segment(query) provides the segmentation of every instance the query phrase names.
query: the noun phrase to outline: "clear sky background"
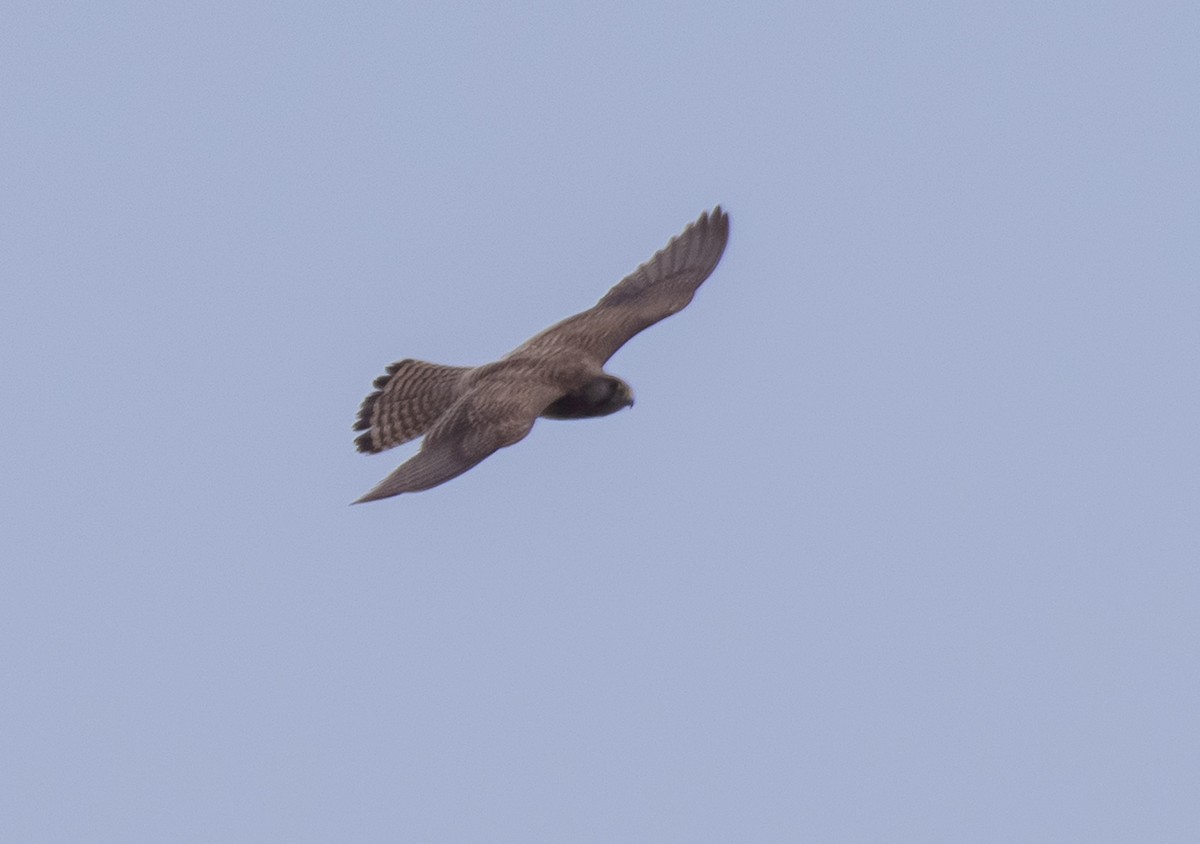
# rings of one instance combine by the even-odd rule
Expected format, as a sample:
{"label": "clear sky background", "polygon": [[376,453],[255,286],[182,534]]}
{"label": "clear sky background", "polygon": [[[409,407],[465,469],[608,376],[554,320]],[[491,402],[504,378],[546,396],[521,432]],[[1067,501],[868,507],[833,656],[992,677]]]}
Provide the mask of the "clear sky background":
{"label": "clear sky background", "polygon": [[[0,839],[13,842],[650,841],[1200,841],[1200,131],[1200,5],[1181,3],[57,3],[17,1],[0,27],[0,389],[3,566],[0,570]],[[487,362],[596,298],[716,202],[731,212],[732,237],[723,261],[688,309],[628,343],[609,367],[635,386],[637,407],[600,421],[539,423],[528,439],[435,491],[347,507],[415,448],[366,458],[352,449],[354,411],[386,363],[408,356],[455,364]]]}

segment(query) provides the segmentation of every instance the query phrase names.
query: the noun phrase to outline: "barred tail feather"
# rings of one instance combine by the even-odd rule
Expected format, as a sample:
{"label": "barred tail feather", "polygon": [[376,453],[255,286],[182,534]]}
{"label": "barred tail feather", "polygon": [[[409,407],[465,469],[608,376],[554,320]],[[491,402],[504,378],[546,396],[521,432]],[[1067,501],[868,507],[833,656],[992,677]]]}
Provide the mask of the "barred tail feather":
{"label": "barred tail feather", "polygon": [[354,439],[359,452],[376,453],[422,436],[458,397],[464,377],[473,368],[441,365],[410,359],[388,365],[385,373],[374,381],[375,391],[366,397],[360,407],[354,430],[366,432]]}

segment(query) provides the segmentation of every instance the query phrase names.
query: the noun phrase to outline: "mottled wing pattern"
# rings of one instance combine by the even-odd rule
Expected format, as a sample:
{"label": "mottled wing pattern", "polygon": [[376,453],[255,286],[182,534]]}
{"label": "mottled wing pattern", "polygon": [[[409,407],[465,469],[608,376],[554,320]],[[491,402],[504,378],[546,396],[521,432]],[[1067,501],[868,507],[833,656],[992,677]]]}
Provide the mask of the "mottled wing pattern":
{"label": "mottled wing pattern", "polygon": [[544,331],[520,348],[518,352],[559,351],[569,348],[580,351],[602,364],[638,332],[685,308],[700,285],[714,270],[724,251],[729,236],[729,218],[718,205],[711,213],[706,212],[652,257],[614,287],[591,309],[569,318]]}
{"label": "mottled wing pattern", "polygon": [[500,449],[518,442],[529,433],[539,413],[561,391],[557,386],[547,383],[512,383],[504,379],[497,379],[468,392],[453,404],[428,432],[419,452],[394,471],[374,488],[354,503],[360,503],[431,488],[460,475]]}
{"label": "mottled wing pattern", "polygon": [[367,396],[360,407],[354,430],[366,431],[355,440],[359,452],[375,453],[411,440],[425,433],[461,394],[464,377],[472,368],[440,365],[411,359],[406,359],[388,366],[384,375],[375,380],[376,391]]}

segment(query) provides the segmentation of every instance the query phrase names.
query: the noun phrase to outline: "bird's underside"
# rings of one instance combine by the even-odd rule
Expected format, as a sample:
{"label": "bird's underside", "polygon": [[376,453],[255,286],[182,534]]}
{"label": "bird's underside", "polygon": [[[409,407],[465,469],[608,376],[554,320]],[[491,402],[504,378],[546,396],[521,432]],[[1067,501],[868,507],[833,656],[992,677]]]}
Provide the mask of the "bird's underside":
{"label": "bird's underside", "polygon": [[729,235],[729,218],[719,207],[705,213],[644,264],[611,289],[596,305],[547,329],[496,362],[477,367],[448,366],[407,359],[391,365],[374,383],[376,390],[363,400],[354,429],[362,432],[355,440],[360,452],[376,453],[424,435],[421,449],[355,504],[431,488],[462,474],[502,447],[514,444],[528,434],[537,418],[576,419],[607,415],[634,403],[629,385],[602,370],[608,359],[635,334],[685,307],[719,262]]}

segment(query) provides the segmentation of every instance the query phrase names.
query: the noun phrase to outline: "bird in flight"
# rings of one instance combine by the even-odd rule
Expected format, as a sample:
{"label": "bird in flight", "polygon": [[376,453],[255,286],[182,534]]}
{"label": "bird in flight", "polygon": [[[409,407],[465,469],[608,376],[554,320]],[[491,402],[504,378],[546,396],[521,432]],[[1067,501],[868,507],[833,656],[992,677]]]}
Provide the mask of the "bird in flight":
{"label": "bird in flight", "polygon": [[375,390],[363,400],[353,430],[364,432],[355,439],[359,452],[376,453],[425,435],[421,449],[354,504],[432,488],[462,474],[498,450],[526,437],[537,418],[576,419],[606,416],[635,403],[630,385],[602,369],[607,360],[634,335],[684,308],[721,259],[729,234],[729,216],[718,207],[700,216],[645,263],[611,289],[595,306],[551,326],[496,362],[476,367],[449,366],[408,359],[393,363],[374,383]]}

